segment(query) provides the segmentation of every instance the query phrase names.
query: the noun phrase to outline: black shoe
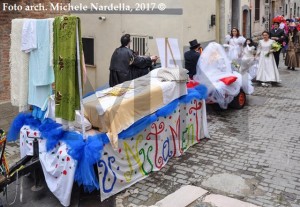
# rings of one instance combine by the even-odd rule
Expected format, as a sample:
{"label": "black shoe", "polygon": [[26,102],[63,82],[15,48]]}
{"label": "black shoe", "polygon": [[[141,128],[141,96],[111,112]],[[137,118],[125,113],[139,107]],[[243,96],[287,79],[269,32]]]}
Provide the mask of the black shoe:
{"label": "black shoe", "polygon": [[292,66],[291,70],[295,70],[294,66],[293,68]]}
{"label": "black shoe", "polygon": [[290,67],[287,67],[287,70],[290,70]]}

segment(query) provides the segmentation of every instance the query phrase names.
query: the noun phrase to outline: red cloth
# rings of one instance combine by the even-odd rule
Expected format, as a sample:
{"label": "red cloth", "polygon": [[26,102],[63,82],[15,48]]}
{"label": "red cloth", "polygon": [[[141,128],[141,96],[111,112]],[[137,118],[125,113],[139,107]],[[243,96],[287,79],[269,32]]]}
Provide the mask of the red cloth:
{"label": "red cloth", "polygon": [[228,76],[230,77],[226,77],[219,80],[225,83],[223,84],[229,85],[236,81],[237,79],[237,77],[235,76]]}
{"label": "red cloth", "polygon": [[199,85],[199,83],[195,81],[191,80],[193,81],[189,81],[187,84],[187,88],[193,88],[198,85]]}

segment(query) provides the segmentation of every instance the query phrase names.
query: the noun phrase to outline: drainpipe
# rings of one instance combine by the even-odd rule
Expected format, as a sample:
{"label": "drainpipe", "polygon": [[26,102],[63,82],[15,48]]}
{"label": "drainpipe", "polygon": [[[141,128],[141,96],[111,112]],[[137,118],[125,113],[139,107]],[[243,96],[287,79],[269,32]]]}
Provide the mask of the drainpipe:
{"label": "drainpipe", "polygon": [[252,40],[252,7],[251,0],[250,1],[250,5],[249,14],[250,18],[249,16],[250,20],[250,37]]}

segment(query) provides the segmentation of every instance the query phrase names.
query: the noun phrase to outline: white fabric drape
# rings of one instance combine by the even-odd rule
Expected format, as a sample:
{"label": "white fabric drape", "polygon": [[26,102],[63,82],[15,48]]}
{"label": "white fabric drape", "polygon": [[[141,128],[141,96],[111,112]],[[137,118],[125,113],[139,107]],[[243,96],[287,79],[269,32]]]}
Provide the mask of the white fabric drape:
{"label": "white fabric drape", "polygon": [[21,51],[22,31],[23,26],[25,19],[12,19],[11,37],[10,58],[10,65],[11,87],[11,102],[13,106],[19,107],[19,112],[28,110],[28,81],[29,59],[29,54],[25,53]]}
{"label": "white fabric drape", "polygon": [[[203,84],[208,88],[208,100],[214,102],[218,103],[222,108],[227,108],[227,106],[240,91],[242,84],[242,79],[241,74],[232,70],[231,66],[231,62],[227,56],[225,51],[223,47],[219,44],[215,42],[212,42],[205,48],[198,61],[197,66],[197,72],[195,76],[194,75],[194,80]],[[236,76],[237,80],[230,85],[226,85],[219,79],[225,78],[231,76]]]}

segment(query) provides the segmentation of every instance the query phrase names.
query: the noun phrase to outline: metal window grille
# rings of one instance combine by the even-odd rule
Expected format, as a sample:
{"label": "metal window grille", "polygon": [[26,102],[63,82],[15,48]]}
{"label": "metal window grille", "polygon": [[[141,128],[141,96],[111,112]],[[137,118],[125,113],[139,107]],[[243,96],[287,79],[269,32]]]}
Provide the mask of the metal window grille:
{"label": "metal window grille", "polygon": [[144,36],[133,36],[132,38],[131,49],[139,55],[145,55],[146,53],[147,42],[147,38]]}

